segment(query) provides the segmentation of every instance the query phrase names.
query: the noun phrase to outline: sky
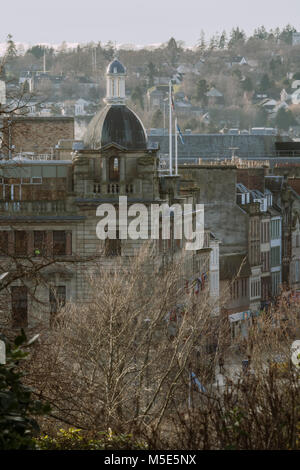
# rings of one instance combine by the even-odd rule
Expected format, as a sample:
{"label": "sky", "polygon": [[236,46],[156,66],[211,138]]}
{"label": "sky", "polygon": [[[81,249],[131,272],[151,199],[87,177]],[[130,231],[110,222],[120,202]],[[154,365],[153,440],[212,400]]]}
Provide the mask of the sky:
{"label": "sky", "polygon": [[267,29],[284,26],[289,22],[300,32],[300,0],[225,0],[79,0],[20,0],[8,1],[0,0],[1,29],[0,38],[0,43],[5,42],[8,33],[12,34],[15,41],[31,45],[42,43],[59,44],[64,41],[86,43],[91,41],[105,43],[110,40],[119,44],[127,44],[146,45],[167,42],[172,35],[177,40],[183,40],[187,47],[195,45],[200,36],[202,28],[208,37],[215,33],[224,29],[228,32],[235,26],[239,26],[248,34],[252,33],[255,28],[263,24]]}

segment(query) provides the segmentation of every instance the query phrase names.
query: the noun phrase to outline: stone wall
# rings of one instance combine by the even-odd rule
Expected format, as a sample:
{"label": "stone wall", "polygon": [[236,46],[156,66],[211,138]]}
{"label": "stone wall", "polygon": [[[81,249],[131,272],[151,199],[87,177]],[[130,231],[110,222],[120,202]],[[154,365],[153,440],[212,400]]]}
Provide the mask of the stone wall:
{"label": "stone wall", "polygon": [[10,146],[14,146],[13,155],[20,152],[34,152],[39,154],[50,153],[54,151],[55,147],[60,139],[74,139],[74,117],[17,117],[13,119],[12,124],[9,125],[8,119],[5,119],[3,123],[3,153],[7,155],[10,141]]}
{"label": "stone wall", "polygon": [[209,166],[187,165],[179,167],[179,173],[187,184],[196,184],[200,190],[200,194],[199,203],[204,203],[204,212],[205,228],[213,232],[220,242],[220,254],[236,252],[246,252],[248,241],[248,216],[236,203],[236,167],[215,167]]}

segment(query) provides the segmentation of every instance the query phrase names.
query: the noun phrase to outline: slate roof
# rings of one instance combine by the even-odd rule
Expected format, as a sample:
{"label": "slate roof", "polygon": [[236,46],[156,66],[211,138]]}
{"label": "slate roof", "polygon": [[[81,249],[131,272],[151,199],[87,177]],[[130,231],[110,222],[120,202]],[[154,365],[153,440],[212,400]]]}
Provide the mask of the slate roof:
{"label": "slate roof", "polygon": [[[232,157],[232,152],[229,147],[237,147],[238,149],[236,153],[239,157],[275,155],[275,146],[276,136],[270,135],[238,135],[216,134],[186,134],[182,128],[184,143],[183,145],[178,139],[178,154],[179,158],[192,157]],[[169,150],[169,137],[161,135],[150,135],[148,139],[152,142],[158,142],[160,146],[161,152],[167,154]]]}
{"label": "slate roof", "polygon": [[121,74],[125,74],[126,72],[126,70],[122,63],[119,60],[115,59],[108,65],[107,70],[107,74],[115,74],[113,73]]}
{"label": "slate roof", "polygon": [[96,114],[89,124],[83,140],[84,140],[85,148],[96,149],[112,143],[117,144],[129,150],[147,150],[147,138],[145,130],[141,121],[135,113],[125,105],[110,105],[112,106],[107,106]]}

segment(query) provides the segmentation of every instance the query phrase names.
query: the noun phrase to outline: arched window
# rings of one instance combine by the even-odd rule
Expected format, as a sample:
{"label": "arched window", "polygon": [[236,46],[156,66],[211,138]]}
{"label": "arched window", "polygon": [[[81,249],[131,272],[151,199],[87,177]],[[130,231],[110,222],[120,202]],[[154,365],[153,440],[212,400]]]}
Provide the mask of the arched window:
{"label": "arched window", "polygon": [[120,176],[119,159],[118,157],[111,157],[109,161],[109,177],[110,181],[119,181]]}

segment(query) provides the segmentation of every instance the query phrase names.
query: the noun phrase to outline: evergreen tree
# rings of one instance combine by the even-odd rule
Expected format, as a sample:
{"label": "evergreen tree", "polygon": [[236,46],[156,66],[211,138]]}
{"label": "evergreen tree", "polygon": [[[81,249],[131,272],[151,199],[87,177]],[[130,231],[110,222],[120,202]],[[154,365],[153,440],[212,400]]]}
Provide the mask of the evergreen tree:
{"label": "evergreen tree", "polygon": [[238,44],[240,42],[245,42],[246,38],[245,32],[244,31],[239,29],[239,27],[235,27],[237,28],[233,28],[230,34],[230,39],[228,45],[229,48],[231,48]]}
{"label": "evergreen tree", "polygon": [[6,43],[7,41],[6,55],[8,59],[12,59],[16,57],[17,55],[17,51],[16,46],[13,40],[13,36],[10,34],[8,34]]}
{"label": "evergreen tree", "polygon": [[26,54],[32,54],[35,58],[39,59],[43,57],[45,49],[45,47],[40,45],[35,45],[26,51]]}
{"label": "evergreen tree", "polygon": [[254,33],[253,37],[257,39],[266,40],[268,38],[268,34],[266,29],[263,25],[254,30]]}
{"label": "evergreen tree", "polygon": [[19,363],[28,357],[29,353],[25,350],[37,339],[38,335],[28,342],[23,329],[12,345],[6,338],[0,336],[0,339],[6,343],[6,364],[0,364],[0,450],[22,450],[35,449],[36,447],[32,438],[39,433],[39,426],[34,416],[41,415],[49,413],[50,409],[49,405],[34,399],[32,394],[32,390],[23,384],[23,378],[24,374]]}
{"label": "evergreen tree", "polygon": [[275,120],[275,123],[277,127],[281,130],[288,130],[290,126],[295,125],[296,123],[293,113],[289,110],[285,110],[283,107],[278,110]]}
{"label": "evergreen tree", "polygon": [[140,87],[138,85],[137,88],[136,86],[132,92],[131,97],[131,98],[133,102],[141,107],[141,109],[144,109],[144,104],[143,93]]}
{"label": "evergreen tree", "polygon": [[156,72],[156,68],[154,64],[150,61],[147,65],[147,70],[148,84],[150,87],[154,85],[154,77]]}
{"label": "evergreen tree", "polygon": [[224,49],[226,45],[227,39],[226,31],[224,30],[223,30],[219,39],[219,43],[218,45],[219,49]]}
{"label": "evergreen tree", "polygon": [[162,128],[163,124],[163,115],[160,109],[157,109],[154,113],[152,117],[151,126],[154,128]]}
{"label": "evergreen tree", "polygon": [[242,89],[245,91],[249,92],[253,90],[254,88],[252,81],[250,77],[246,77],[243,81],[242,79],[241,85],[242,83]]}
{"label": "evergreen tree", "polygon": [[296,29],[292,26],[289,24],[284,27],[279,37],[281,41],[286,42],[284,43],[292,45],[292,38],[293,32],[296,32]]}
{"label": "evergreen tree", "polygon": [[209,87],[205,79],[199,79],[196,85],[196,99],[199,101],[204,105],[207,103],[207,98],[206,93],[208,92],[209,88]]}
{"label": "evergreen tree", "polygon": [[269,78],[268,74],[264,74],[261,79],[259,87],[259,90],[262,92],[268,92],[272,86],[271,82]]}
{"label": "evergreen tree", "polygon": [[201,52],[203,53],[205,51],[206,47],[205,36],[205,32],[202,30],[201,29],[200,36],[200,37],[197,43],[197,49]]}
{"label": "evergreen tree", "polygon": [[179,53],[179,49],[177,45],[176,40],[172,37],[171,37],[167,44],[167,54],[169,61],[169,63],[173,66],[175,66],[177,63]]}

